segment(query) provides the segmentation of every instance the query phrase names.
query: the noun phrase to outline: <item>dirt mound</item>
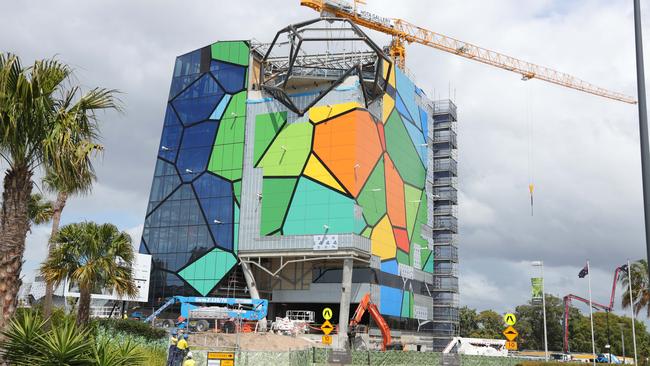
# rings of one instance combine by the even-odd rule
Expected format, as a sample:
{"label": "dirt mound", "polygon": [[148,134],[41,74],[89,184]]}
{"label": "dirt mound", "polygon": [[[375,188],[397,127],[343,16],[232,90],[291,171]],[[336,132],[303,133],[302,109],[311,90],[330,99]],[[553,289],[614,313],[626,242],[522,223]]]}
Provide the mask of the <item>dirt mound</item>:
{"label": "dirt mound", "polygon": [[[239,345],[242,350],[259,351],[285,351],[302,349],[312,347],[313,343],[306,339],[301,338],[270,333],[239,333]],[[209,349],[220,348],[235,348],[237,344],[237,334],[228,334],[207,332],[192,334],[190,340],[190,347]]]}

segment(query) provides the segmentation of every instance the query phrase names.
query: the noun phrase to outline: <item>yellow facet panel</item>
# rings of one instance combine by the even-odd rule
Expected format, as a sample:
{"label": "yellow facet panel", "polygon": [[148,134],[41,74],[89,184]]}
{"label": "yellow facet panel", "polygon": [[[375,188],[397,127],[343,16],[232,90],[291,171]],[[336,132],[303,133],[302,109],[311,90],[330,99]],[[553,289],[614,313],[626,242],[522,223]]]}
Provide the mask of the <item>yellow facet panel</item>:
{"label": "yellow facet panel", "polygon": [[340,104],[332,105],[319,106],[310,108],[309,113],[309,117],[311,121],[315,124],[322,122],[330,118],[338,115],[347,111],[357,108],[362,107],[358,102],[349,102]]}
{"label": "yellow facet panel", "polygon": [[321,183],[339,191],[343,193],[346,193],[342,186],[337,182],[331,174],[316,157],[312,154],[309,158],[303,174]]}
{"label": "yellow facet panel", "polygon": [[396,254],[396,245],[394,236],[392,226],[387,216],[384,216],[374,228],[371,235],[371,251],[373,255],[379,256],[382,260],[395,258]]}

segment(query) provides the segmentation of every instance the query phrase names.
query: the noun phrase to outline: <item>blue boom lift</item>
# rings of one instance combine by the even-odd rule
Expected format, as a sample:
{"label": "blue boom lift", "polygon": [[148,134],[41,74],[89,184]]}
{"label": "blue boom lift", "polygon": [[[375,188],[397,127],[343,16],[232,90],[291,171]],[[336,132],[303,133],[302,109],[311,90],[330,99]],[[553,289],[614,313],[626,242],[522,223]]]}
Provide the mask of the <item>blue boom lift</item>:
{"label": "blue boom lift", "polygon": [[151,322],[161,314],[166,309],[175,304],[180,303],[180,315],[179,322],[175,325],[179,328],[187,328],[191,327],[198,331],[204,331],[208,329],[210,325],[209,321],[227,320],[224,326],[226,331],[231,333],[236,330],[236,325],[234,321],[240,320],[255,321],[259,321],[267,316],[268,304],[268,300],[264,299],[249,299],[229,298],[173,296],[164,304],[144,320],[144,322]]}

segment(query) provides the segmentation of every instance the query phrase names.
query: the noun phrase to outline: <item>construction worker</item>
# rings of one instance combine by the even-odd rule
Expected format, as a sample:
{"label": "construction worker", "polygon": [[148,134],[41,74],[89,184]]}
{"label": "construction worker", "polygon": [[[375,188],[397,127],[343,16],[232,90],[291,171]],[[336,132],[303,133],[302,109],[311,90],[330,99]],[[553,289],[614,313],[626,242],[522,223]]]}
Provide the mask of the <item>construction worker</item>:
{"label": "construction worker", "polygon": [[184,358],[185,358],[185,354],[189,352],[189,346],[187,341],[189,337],[187,336],[189,335],[185,334],[181,337],[183,338],[180,337],[176,346],[177,350],[177,357],[173,366],[179,366],[181,365]]}
{"label": "construction worker", "polygon": [[193,360],[193,356],[191,351],[187,353],[186,359],[183,363],[182,366],[195,366],[196,364],[197,363]]}
{"label": "construction worker", "polygon": [[170,334],[170,343],[168,351],[168,356],[166,365],[169,366],[174,366],[174,362],[177,354],[179,353],[177,347],[178,339],[177,334],[175,330],[172,330]]}

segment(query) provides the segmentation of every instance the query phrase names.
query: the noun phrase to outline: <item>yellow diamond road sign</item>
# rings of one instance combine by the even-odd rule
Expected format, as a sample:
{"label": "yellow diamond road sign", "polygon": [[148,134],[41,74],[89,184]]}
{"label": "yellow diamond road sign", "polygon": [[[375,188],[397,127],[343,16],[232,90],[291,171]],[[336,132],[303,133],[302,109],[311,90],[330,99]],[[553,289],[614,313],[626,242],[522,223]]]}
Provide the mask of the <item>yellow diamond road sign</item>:
{"label": "yellow diamond road sign", "polygon": [[321,326],[321,330],[326,334],[324,335],[329,335],[334,328],[332,324],[328,321],[330,320],[326,320]]}
{"label": "yellow diamond road sign", "polygon": [[509,314],[505,314],[503,318],[505,324],[510,325],[508,326],[513,326],[515,325],[517,320],[515,315],[511,313],[507,313]]}
{"label": "yellow diamond road sign", "polygon": [[514,341],[518,335],[518,333],[516,329],[511,326],[510,326],[504,330],[503,333],[507,340],[510,341]]}
{"label": "yellow diamond road sign", "polygon": [[333,314],[332,310],[328,307],[327,307],[323,309],[322,314],[322,315],[325,320],[329,320],[331,319]]}

